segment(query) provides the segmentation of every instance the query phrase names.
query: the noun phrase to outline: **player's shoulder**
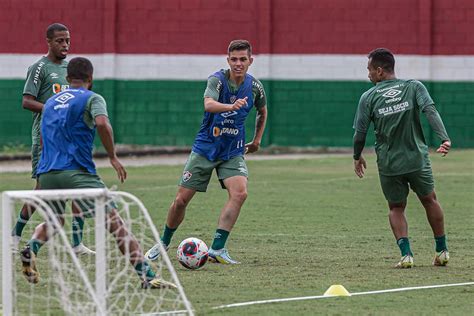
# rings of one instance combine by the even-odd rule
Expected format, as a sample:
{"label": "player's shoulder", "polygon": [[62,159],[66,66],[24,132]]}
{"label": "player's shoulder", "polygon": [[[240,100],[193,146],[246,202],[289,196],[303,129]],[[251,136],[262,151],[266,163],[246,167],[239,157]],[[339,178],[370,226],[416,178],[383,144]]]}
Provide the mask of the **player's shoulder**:
{"label": "player's shoulder", "polygon": [[208,76],[208,80],[219,80],[219,81],[223,78],[228,78],[229,74],[229,72],[228,71],[224,69],[221,69],[213,73]]}
{"label": "player's shoulder", "polygon": [[104,103],[104,104],[106,103],[105,98],[101,95],[95,92],[91,91],[92,92],[89,98],[89,100],[100,103]]}
{"label": "player's shoulder", "polygon": [[48,64],[49,59],[45,56],[42,56],[41,58],[36,61],[28,67],[28,71],[34,70],[37,71],[41,71],[44,67],[44,66]]}
{"label": "player's shoulder", "polygon": [[363,93],[360,99],[363,100],[365,100],[372,96],[377,90],[377,85],[374,86],[367,90]]}
{"label": "player's shoulder", "polygon": [[250,75],[252,79],[252,87],[256,88],[259,92],[260,94],[264,95],[265,93],[264,87],[261,81],[254,77]]}
{"label": "player's shoulder", "polygon": [[424,85],[421,81],[414,79],[405,79],[407,80],[403,80],[406,85],[417,87],[420,86],[424,86]]}

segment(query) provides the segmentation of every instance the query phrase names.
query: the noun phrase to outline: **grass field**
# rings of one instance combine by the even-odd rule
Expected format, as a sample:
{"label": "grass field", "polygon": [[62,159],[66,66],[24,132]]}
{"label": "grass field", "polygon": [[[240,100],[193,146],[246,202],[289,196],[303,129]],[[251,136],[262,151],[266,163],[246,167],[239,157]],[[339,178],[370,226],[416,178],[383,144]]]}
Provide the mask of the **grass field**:
{"label": "grass field", "polygon": [[[415,268],[408,270],[397,270],[392,268],[399,258],[399,251],[389,227],[386,206],[379,184],[374,155],[367,156],[369,166],[365,178],[361,180],[354,176],[351,156],[297,160],[248,161],[250,171],[249,196],[227,244],[232,256],[241,261],[242,265],[230,266],[208,264],[200,271],[187,271],[178,264],[172,251],[170,255],[188,296],[199,315],[252,315],[349,314],[393,314],[468,315],[474,310],[474,286],[443,288],[394,293],[267,304],[213,311],[215,306],[240,302],[281,298],[322,295],[331,284],[342,284],[351,292],[358,292],[415,286],[469,282],[474,281],[474,151],[454,151],[447,158],[432,157],[438,197],[445,210],[445,217],[451,260],[447,268],[438,268],[431,266],[434,249],[433,237],[423,209],[412,193],[409,198],[407,211],[412,247],[415,257]],[[165,220],[167,209],[175,194],[177,180],[182,171],[182,166],[155,166],[128,169],[130,179],[118,189],[134,194],[143,201],[160,231]],[[220,189],[214,178],[206,194],[198,194],[189,206],[186,219],[175,235],[171,247],[176,247],[183,238],[195,236],[211,244],[219,212],[227,196],[226,191]],[[27,173],[15,174],[0,174],[0,191],[16,189],[30,189],[33,185]],[[98,171],[109,186],[117,183],[113,169],[102,169]]]}

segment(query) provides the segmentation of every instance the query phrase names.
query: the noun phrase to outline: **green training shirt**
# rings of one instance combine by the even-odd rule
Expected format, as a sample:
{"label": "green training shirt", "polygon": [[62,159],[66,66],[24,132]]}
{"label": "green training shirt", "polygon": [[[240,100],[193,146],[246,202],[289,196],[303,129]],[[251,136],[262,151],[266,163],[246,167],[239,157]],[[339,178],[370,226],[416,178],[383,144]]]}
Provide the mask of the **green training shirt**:
{"label": "green training shirt", "polygon": [[414,80],[404,80],[394,79],[380,82],[363,94],[360,100],[354,122],[354,128],[356,132],[367,133],[370,123],[373,122],[376,139],[375,147],[377,155],[377,163],[380,174],[388,176],[398,175],[418,171],[429,163],[428,150],[420,121],[420,113],[425,107],[434,103],[426,88],[421,82]]}
{"label": "green training shirt", "polygon": [[[254,104],[257,109],[266,106],[266,96],[263,85],[260,81],[254,78],[252,82],[252,92],[254,100]],[[212,76],[208,80],[206,89],[204,93],[204,97],[209,97],[217,101],[219,100],[219,96],[222,86],[218,77]],[[220,71],[225,74],[228,84],[231,93],[236,93],[239,87],[233,82],[229,80],[230,74],[230,69],[225,70],[223,69]]]}
{"label": "green training shirt", "polygon": [[[28,68],[27,76],[23,91],[23,95],[30,95],[36,98],[36,101],[44,104],[51,96],[68,88],[69,85],[66,79],[68,62],[66,60],[62,60],[61,64],[54,63],[46,57],[44,55],[42,58]],[[32,141],[33,145],[38,145],[40,142],[40,135],[41,113],[33,112]]]}
{"label": "green training shirt", "polygon": [[95,117],[99,115],[103,115],[108,116],[106,104],[106,103],[105,99],[100,95],[95,93],[90,96],[90,97],[87,102],[87,103],[84,115],[84,121],[87,125],[89,128],[93,129],[95,125],[95,120],[94,122]]}

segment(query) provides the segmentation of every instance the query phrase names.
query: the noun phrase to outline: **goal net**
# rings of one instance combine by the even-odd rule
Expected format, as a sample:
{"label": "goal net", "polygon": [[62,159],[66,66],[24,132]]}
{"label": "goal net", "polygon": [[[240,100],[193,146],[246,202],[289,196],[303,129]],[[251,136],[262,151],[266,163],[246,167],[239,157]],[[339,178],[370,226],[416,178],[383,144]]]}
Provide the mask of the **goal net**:
{"label": "goal net", "polygon": [[[150,264],[152,268],[161,279],[175,284],[177,288],[141,289],[142,282],[134,268],[130,263],[131,256],[136,256],[136,252],[130,250],[130,243],[118,237],[111,227],[109,218],[111,206],[115,208],[122,219],[125,227],[138,241],[143,253],[159,240],[159,234],[142,202],[130,193],[110,191],[106,189],[77,189],[66,190],[5,191],[2,195],[2,311],[4,315],[141,315],[179,314],[192,315],[193,311],[166,252],[162,248],[160,259]],[[19,252],[13,250],[14,244],[11,232],[19,211],[25,203],[36,210],[24,229],[18,249],[22,250],[32,235],[36,226],[41,223],[46,222],[48,242],[43,245],[36,258],[36,267],[40,275],[39,283],[31,284],[22,274],[22,263]],[[72,247],[74,215],[70,208],[74,202],[85,216],[81,239],[86,246],[96,251],[95,255],[76,255]],[[58,208],[64,212],[63,216],[56,216]],[[125,254],[120,251],[119,244]]]}

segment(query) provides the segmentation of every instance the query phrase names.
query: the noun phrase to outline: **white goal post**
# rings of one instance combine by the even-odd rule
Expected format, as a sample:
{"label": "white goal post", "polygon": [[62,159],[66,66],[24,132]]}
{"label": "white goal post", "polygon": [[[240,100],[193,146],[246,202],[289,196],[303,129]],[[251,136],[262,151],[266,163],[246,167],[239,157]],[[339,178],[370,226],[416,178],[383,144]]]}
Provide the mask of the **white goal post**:
{"label": "white goal post", "polygon": [[[193,309],[186,296],[171,262],[164,248],[158,261],[152,263],[153,270],[164,280],[175,284],[178,288],[142,289],[140,279],[130,262],[129,239],[121,244],[125,249],[125,256],[121,253],[113,234],[108,232],[107,215],[108,209],[106,205],[114,204],[126,228],[140,244],[143,253],[159,240],[159,234],[147,210],[141,201],[130,193],[113,191],[106,189],[74,189],[72,190],[49,190],[5,191],[2,195],[2,214],[1,218],[2,240],[2,315],[48,315],[52,314],[81,315],[119,315],[142,314],[152,315],[171,314],[193,315]],[[24,203],[37,209],[25,227],[19,247],[20,252],[31,237],[36,226],[42,222],[46,223],[48,240],[37,254],[36,263],[41,278],[38,284],[30,284],[22,275],[22,264],[19,253],[13,251],[14,242],[11,232],[19,212]],[[71,201],[92,211],[85,219],[82,239],[85,244],[96,251],[96,255],[75,255],[72,246],[72,222],[74,216],[71,211]],[[60,201],[67,201],[63,216],[64,226],[60,225],[60,218],[50,206]]]}

